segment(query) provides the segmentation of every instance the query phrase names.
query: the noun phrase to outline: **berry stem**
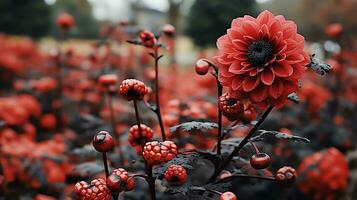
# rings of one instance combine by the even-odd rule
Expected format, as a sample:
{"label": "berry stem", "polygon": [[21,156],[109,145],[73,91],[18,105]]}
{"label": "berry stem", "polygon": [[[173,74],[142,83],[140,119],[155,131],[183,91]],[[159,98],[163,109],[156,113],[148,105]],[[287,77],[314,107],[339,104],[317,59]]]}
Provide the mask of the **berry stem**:
{"label": "berry stem", "polygon": [[228,157],[220,166],[211,177],[209,180],[209,182],[210,182],[214,181],[221,172],[221,171],[225,169],[225,168],[233,158],[234,156],[238,154],[241,149],[245,146],[245,144],[249,142],[249,140],[254,134],[260,126],[265,120],[274,107],[275,106],[270,105],[265,111],[262,115],[258,122],[255,125],[244,138],[239,144],[237,147],[235,147],[233,151]]}
{"label": "berry stem", "polygon": [[222,110],[219,108],[218,103],[218,99],[222,94],[222,90],[223,90],[222,86],[219,81],[217,76],[214,77],[216,77],[217,87],[217,93],[218,97],[217,98],[218,114],[218,125],[217,142],[217,155],[221,155],[221,149],[222,133]]}
{"label": "berry stem", "polygon": [[267,180],[274,181],[276,180],[275,177],[261,176],[254,175],[242,174],[234,174],[232,175],[227,177],[219,180],[220,181],[222,181],[233,178],[249,178],[256,179]]}
{"label": "berry stem", "polygon": [[133,101],[134,103],[135,115],[138,128],[139,135],[140,139],[140,142],[141,146],[143,152],[144,149],[144,145],[145,147],[144,141],[142,135],[141,124],[139,114],[137,102],[138,101],[134,99]]}
{"label": "berry stem", "polygon": [[103,152],[102,154],[103,158],[103,162],[106,176],[107,178],[109,175],[109,171],[107,159],[107,155],[106,152]]}
{"label": "berry stem", "polygon": [[[152,167],[148,165],[146,161],[144,159],[145,168],[147,176],[147,183],[148,181],[151,196],[151,200],[156,200],[155,184],[155,180],[152,173]],[[137,102],[138,101],[134,99],[133,101],[134,103],[135,115],[139,133],[142,152],[144,151],[144,145],[145,147],[144,141],[142,136],[142,132],[140,124],[140,118],[138,110]]]}
{"label": "berry stem", "polygon": [[155,68],[155,93],[156,107],[155,112],[158,118],[159,123],[161,131],[162,139],[164,141],[166,141],[166,137],[163,123],[161,115],[160,105],[159,90],[159,74],[158,63],[159,59],[158,50],[159,48],[156,44],[153,48],[154,52]]}
{"label": "berry stem", "polygon": [[[120,136],[117,134],[116,129],[116,123],[114,111],[113,100],[113,96],[109,90],[108,95],[108,104],[110,112],[110,117],[112,132],[117,143],[117,147],[118,155],[120,155],[121,155],[121,145]],[[122,166],[123,164],[123,159],[119,156],[119,161]]]}
{"label": "berry stem", "polygon": [[260,152],[258,148],[255,143],[249,140],[248,142],[252,145],[254,149],[256,154],[259,154]]}

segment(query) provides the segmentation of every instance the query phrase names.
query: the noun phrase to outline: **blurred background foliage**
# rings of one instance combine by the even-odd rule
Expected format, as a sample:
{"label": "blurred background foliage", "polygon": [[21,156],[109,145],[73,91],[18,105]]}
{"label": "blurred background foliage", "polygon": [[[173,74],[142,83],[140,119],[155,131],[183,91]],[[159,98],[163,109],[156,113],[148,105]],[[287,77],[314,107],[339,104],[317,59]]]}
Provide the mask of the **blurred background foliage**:
{"label": "blurred background foliage", "polygon": [[[54,24],[55,18],[60,12],[66,11],[72,14],[76,21],[76,27],[73,32],[73,36],[80,38],[94,38],[98,36],[99,25],[101,21],[110,21],[117,23],[120,19],[120,17],[107,19],[95,17],[94,12],[95,8],[99,5],[105,8],[103,12],[112,12],[110,8],[112,3],[123,4],[120,10],[115,11],[119,13],[129,13],[126,18],[142,27],[146,27],[150,29],[156,28],[163,25],[163,23],[172,23],[177,29],[178,33],[191,37],[197,46],[204,47],[213,46],[217,38],[224,33],[229,26],[232,19],[245,14],[256,15],[259,11],[267,9],[276,14],[283,14],[287,19],[292,19],[298,23],[299,28],[299,32],[303,33],[311,41],[318,41],[324,39],[322,35],[327,24],[337,22],[343,24],[345,33],[343,39],[348,40],[353,40],[353,35],[357,33],[357,0],[326,0],[322,1],[310,0],[194,0],[163,0],[159,1],[141,0],[50,0],[0,0],[0,32],[16,35],[28,35],[33,37],[54,36],[57,31]],[[156,9],[164,4],[167,5],[165,9]],[[156,20],[163,18],[165,20]]]}

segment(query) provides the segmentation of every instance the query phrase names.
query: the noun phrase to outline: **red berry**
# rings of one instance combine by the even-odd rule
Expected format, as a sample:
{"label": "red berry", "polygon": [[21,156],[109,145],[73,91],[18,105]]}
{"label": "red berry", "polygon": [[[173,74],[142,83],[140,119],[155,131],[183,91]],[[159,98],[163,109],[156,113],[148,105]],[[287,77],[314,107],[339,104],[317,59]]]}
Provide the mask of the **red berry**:
{"label": "red berry", "polygon": [[111,150],[114,146],[114,142],[112,136],[106,131],[101,131],[95,135],[93,139],[93,145],[95,149],[99,152],[107,152]]}
{"label": "red berry", "polygon": [[109,190],[114,193],[119,193],[123,191],[130,191],[134,189],[135,185],[135,181],[134,177],[130,176],[126,170],[122,168],[117,168],[119,169],[115,169],[111,175],[107,178],[106,183]]}
{"label": "red berry", "polygon": [[325,33],[330,37],[335,38],[341,36],[343,32],[343,26],[341,24],[337,23],[333,23],[333,24],[328,25],[325,30]]}
{"label": "red berry", "polygon": [[167,169],[164,174],[164,177],[169,183],[174,184],[180,185],[184,183],[185,182],[187,178],[187,174],[185,168],[179,165],[170,165]]}
{"label": "red berry", "polygon": [[98,82],[102,85],[106,87],[113,85],[115,85],[117,83],[118,79],[117,75],[113,74],[107,74],[105,75],[101,75],[98,80]]}
{"label": "red berry", "polygon": [[233,97],[228,93],[226,93],[219,97],[218,104],[220,109],[221,109],[224,116],[231,121],[234,121],[238,119],[243,114],[244,108],[242,103],[237,99]]}
{"label": "red berry", "polygon": [[[135,125],[130,128],[128,138],[129,143],[134,147],[139,147],[135,150],[137,150],[137,153],[141,155],[142,152],[141,147],[141,141],[138,127],[139,126]],[[144,144],[152,140],[153,136],[153,130],[149,127],[143,124],[140,125],[141,129],[141,133],[143,141]]]}
{"label": "red berry", "polygon": [[170,24],[167,24],[163,26],[162,31],[166,36],[170,37],[174,36],[175,32],[175,27]]}
{"label": "red berry", "polygon": [[288,184],[294,183],[297,177],[297,173],[295,169],[291,167],[287,166],[285,166],[281,168],[276,172],[275,179],[280,182]]}
{"label": "red berry", "polygon": [[149,47],[150,48],[154,46],[156,41],[155,36],[152,32],[146,30],[144,31],[143,31],[139,33],[139,37],[142,43],[145,47]]}
{"label": "red berry", "polygon": [[219,200],[237,200],[237,198],[235,194],[231,192],[225,192],[221,194]]}
{"label": "red berry", "polygon": [[148,162],[149,165],[159,165],[172,159],[177,155],[177,146],[171,141],[157,142],[159,141],[153,141],[145,144],[143,154],[144,159]]}
{"label": "red berry", "polygon": [[69,29],[74,26],[74,22],[75,23],[73,18],[70,14],[66,13],[61,13],[63,14],[60,14],[57,18],[56,22],[58,26],[64,29]]}
{"label": "red berry", "polygon": [[250,160],[250,162],[251,166],[255,169],[264,169],[268,167],[270,165],[271,161],[270,156],[268,154],[264,153],[259,153],[254,155],[253,155]]}
{"label": "red berry", "polygon": [[86,181],[81,181],[75,184],[74,189],[74,191],[76,195],[79,200],[92,200],[96,199],[105,200],[111,200],[111,196],[110,192],[107,187],[105,181],[102,179],[93,179],[89,185]]}
{"label": "red berry", "polygon": [[204,75],[208,73],[209,69],[209,63],[207,62],[203,59],[199,59],[196,63],[195,68],[196,73],[200,75]]}
{"label": "red berry", "polygon": [[147,92],[148,94],[148,89],[144,83],[138,80],[134,79],[125,79],[121,84],[119,88],[119,93],[125,98],[129,101],[134,100],[142,100]]}

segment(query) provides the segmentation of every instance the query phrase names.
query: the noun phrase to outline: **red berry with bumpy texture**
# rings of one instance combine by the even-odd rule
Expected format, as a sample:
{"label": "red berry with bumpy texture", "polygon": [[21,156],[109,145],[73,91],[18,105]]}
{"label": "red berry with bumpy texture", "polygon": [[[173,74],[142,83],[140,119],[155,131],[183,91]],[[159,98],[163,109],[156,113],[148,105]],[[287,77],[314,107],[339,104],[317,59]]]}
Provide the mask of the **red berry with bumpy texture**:
{"label": "red berry with bumpy texture", "polygon": [[149,47],[150,48],[154,46],[155,42],[155,35],[151,32],[146,30],[144,31],[143,31],[139,33],[139,37],[142,43],[145,47]]}
{"label": "red berry with bumpy texture", "polygon": [[209,63],[207,62],[203,59],[199,59],[196,63],[195,68],[196,73],[200,75],[206,75],[208,73],[209,69]]}
{"label": "red berry with bumpy texture", "polygon": [[221,194],[219,200],[237,200],[237,198],[235,194],[231,192],[225,192]]}
{"label": "red berry with bumpy texture", "polygon": [[70,14],[66,13],[63,13],[61,14],[57,17],[56,24],[60,27],[64,29],[69,29],[74,26],[74,22],[75,23],[73,18]]}
{"label": "red berry with bumpy texture", "polygon": [[171,160],[172,159],[177,155],[177,146],[171,141],[157,142],[159,141],[153,141],[145,144],[143,154],[144,159],[146,160],[148,164],[152,166],[161,164]]}
{"label": "red berry with bumpy texture", "polygon": [[99,83],[104,86],[107,87],[112,86],[110,85],[115,85],[117,83],[118,79],[117,75],[113,74],[104,74],[106,75],[101,75],[98,80]]}
{"label": "red berry with bumpy texture", "polygon": [[144,83],[138,80],[134,79],[125,79],[121,84],[119,88],[119,92],[123,97],[129,101],[134,100],[142,100],[147,93],[148,93],[148,89]]}
{"label": "red berry with bumpy texture", "polygon": [[238,119],[242,115],[244,111],[244,107],[242,103],[237,99],[233,97],[228,93],[226,93],[219,97],[218,104],[220,109],[221,109],[224,116],[231,121],[234,121]]}
{"label": "red berry with bumpy texture", "polygon": [[126,170],[122,168],[120,168],[113,170],[113,173],[107,178],[106,183],[109,190],[113,193],[119,193],[123,191],[129,191],[133,190],[135,186],[135,182],[134,177],[130,176]]}
{"label": "red berry with bumpy texture", "polygon": [[297,177],[297,172],[294,168],[287,166],[285,166],[281,168],[276,172],[275,179],[281,183],[290,184],[294,183]]}
{"label": "red berry with bumpy texture", "polygon": [[250,162],[251,166],[255,169],[264,169],[268,167],[270,165],[271,161],[270,156],[268,154],[264,153],[257,153],[259,154],[255,154],[251,157]]}
{"label": "red berry with bumpy texture", "polygon": [[99,152],[107,152],[114,148],[114,141],[111,135],[106,131],[101,131],[95,135],[93,139],[93,145],[95,149]]}
{"label": "red berry with bumpy texture", "polygon": [[137,125],[132,126],[129,131],[128,140],[131,145],[131,146],[136,147],[137,153],[141,155],[142,151],[141,150],[141,139],[143,140],[143,144],[145,144],[153,139],[153,130],[149,127],[143,124],[140,125],[141,129],[141,134],[142,138],[140,138],[139,130]]}
{"label": "red berry with bumpy texture", "polygon": [[183,184],[186,180],[187,178],[187,174],[185,168],[179,165],[170,165],[167,169],[164,174],[164,178],[170,183],[174,185],[179,185]]}
{"label": "red berry with bumpy texture", "polygon": [[75,184],[74,188],[74,192],[76,195],[77,199],[82,200],[111,200],[111,194],[109,190],[106,185],[105,181],[102,179],[93,179],[89,185],[86,181],[81,181]]}

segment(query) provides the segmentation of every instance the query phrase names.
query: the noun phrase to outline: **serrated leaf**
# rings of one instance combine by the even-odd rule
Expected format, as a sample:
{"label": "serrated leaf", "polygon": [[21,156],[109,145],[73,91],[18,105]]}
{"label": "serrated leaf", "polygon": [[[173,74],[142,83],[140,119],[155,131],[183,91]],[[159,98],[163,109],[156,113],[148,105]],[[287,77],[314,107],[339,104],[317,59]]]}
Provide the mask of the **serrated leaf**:
{"label": "serrated leaf", "polygon": [[201,131],[214,129],[218,128],[218,125],[216,123],[210,122],[206,122],[190,121],[192,122],[187,122],[174,126],[170,128],[170,133],[175,133],[179,131],[182,131],[191,133],[195,131]]}
{"label": "serrated leaf", "polygon": [[321,60],[315,57],[315,55],[314,54],[310,56],[310,62],[307,66],[313,70],[318,74],[322,76],[328,73],[333,68],[330,65],[325,63]]}
{"label": "serrated leaf", "polygon": [[260,141],[261,141],[267,138],[279,139],[283,139],[296,142],[301,142],[308,143],[311,141],[308,139],[303,137],[292,135],[286,134],[281,132],[275,131],[258,130],[256,134],[258,134],[249,140],[253,142]]}

